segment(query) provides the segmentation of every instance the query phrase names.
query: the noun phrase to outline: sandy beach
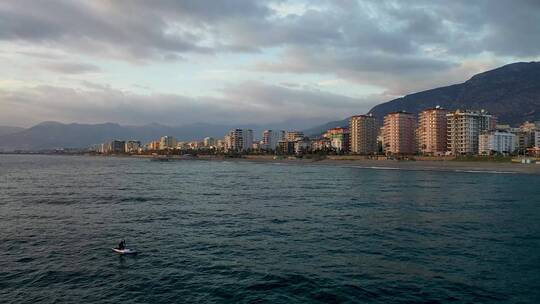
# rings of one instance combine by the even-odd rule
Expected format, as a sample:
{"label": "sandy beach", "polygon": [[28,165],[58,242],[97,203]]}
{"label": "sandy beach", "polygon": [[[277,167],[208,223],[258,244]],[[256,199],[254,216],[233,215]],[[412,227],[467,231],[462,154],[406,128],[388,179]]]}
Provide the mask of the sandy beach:
{"label": "sandy beach", "polygon": [[297,165],[310,165],[335,166],[397,170],[434,171],[459,172],[481,173],[536,174],[540,175],[540,164],[501,163],[497,162],[477,161],[425,161],[427,160],[418,161],[400,160],[402,161],[392,160],[380,160],[358,159],[353,160],[347,159],[346,160],[332,159],[315,160],[309,159],[274,159],[270,157],[255,157],[233,158],[211,157],[203,157],[198,159],[217,161],[233,161],[244,162],[267,163],[275,163]]}
{"label": "sandy beach", "polygon": [[[169,156],[169,160],[190,161],[216,161],[239,162],[266,163],[273,163],[293,165],[334,166],[365,168],[367,169],[396,170],[427,171],[461,172],[478,173],[519,174],[529,174],[540,175],[540,164],[526,164],[506,162],[474,161],[434,160],[391,160],[381,159],[377,160],[349,157],[342,158],[334,156],[322,160],[295,158],[285,158],[275,159],[269,155],[252,155],[235,158],[212,155],[199,155],[195,157]],[[126,156],[118,155],[114,157],[152,158],[152,155],[138,155]]]}

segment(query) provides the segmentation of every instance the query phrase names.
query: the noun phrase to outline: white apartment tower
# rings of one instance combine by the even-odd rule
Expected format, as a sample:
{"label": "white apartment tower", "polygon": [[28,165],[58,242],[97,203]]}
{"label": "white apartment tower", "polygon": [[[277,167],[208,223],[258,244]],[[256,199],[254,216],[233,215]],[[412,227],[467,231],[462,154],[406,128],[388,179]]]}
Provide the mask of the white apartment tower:
{"label": "white apartment tower", "polygon": [[276,150],[279,141],[284,140],[285,136],[285,131],[281,130],[280,131],[272,130],[265,130],[263,133],[262,144],[262,148],[266,150]]}
{"label": "white apartment tower", "polygon": [[478,154],[479,150],[479,135],[483,132],[494,129],[496,122],[496,118],[485,111],[466,111],[458,110],[446,115],[448,128],[447,131],[447,138],[448,152],[453,155]]}
{"label": "white apartment tower", "polygon": [[175,138],[172,136],[164,136],[160,138],[159,145],[159,149],[162,150],[174,149],[175,148],[177,143],[176,138]]}
{"label": "white apartment tower", "polygon": [[206,147],[212,147],[216,145],[216,142],[214,138],[210,137],[205,137],[203,140],[203,145]]}
{"label": "white apartment tower", "polygon": [[229,132],[227,139],[228,139],[228,149],[239,152],[244,151],[251,149],[253,142],[253,131],[250,129],[234,129]]}

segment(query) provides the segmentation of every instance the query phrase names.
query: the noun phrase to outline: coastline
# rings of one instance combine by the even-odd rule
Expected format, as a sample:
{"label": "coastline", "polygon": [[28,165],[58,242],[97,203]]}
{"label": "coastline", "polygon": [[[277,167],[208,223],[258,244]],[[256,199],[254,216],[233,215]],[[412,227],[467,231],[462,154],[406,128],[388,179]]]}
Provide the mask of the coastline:
{"label": "coastline", "polygon": [[[526,164],[506,162],[474,161],[438,160],[401,160],[373,159],[342,157],[334,157],[319,160],[315,159],[287,158],[275,159],[269,155],[251,155],[240,157],[228,157],[212,155],[200,155],[193,157],[185,157],[173,156],[168,158],[172,161],[200,161],[223,162],[236,162],[263,163],[286,165],[332,166],[365,169],[392,170],[421,171],[455,172],[474,173],[511,174],[519,174],[540,175],[540,164]],[[149,155],[101,155],[79,154],[75,155],[63,154],[65,156],[100,157],[121,158],[144,159],[150,160],[153,156]],[[57,154],[13,154],[3,153],[2,155],[38,155],[61,156]]]}
{"label": "coastline", "polygon": [[347,160],[333,159],[314,160],[308,159],[275,159],[267,157],[224,158],[222,157],[203,157],[196,160],[221,161],[243,162],[260,163],[274,163],[296,165],[338,166],[365,169],[396,170],[419,171],[459,172],[474,173],[524,174],[529,174],[540,175],[540,164],[528,164],[506,163],[475,161],[437,161],[423,160],[419,161],[403,160],[399,161],[395,160],[345,159]]}

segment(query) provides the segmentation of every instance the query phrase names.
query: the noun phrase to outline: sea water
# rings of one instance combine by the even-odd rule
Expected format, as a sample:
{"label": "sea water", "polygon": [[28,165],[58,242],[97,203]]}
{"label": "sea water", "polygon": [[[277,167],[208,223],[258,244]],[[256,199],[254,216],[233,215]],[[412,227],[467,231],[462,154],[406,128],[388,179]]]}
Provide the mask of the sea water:
{"label": "sea water", "polygon": [[[540,175],[467,173],[363,169],[349,167],[237,162],[200,161],[154,162],[143,159],[105,157],[27,156],[0,155],[0,303],[169,303],[173,302],[234,303],[366,302],[371,303],[451,302],[488,303],[539,303],[540,293]],[[110,249],[124,238],[128,247],[140,251],[138,256],[119,256]]]}

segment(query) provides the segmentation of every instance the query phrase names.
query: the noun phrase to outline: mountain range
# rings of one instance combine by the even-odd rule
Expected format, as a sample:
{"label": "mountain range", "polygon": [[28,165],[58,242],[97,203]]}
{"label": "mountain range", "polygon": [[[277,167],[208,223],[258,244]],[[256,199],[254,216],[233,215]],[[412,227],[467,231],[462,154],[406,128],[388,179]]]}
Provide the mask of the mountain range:
{"label": "mountain range", "polygon": [[[53,121],[44,122],[27,129],[15,128],[5,128],[5,134],[0,134],[0,151],[24,150],[29,151],[44,150],[62,148],[83,148],[115,139],[125,140],[134,139],[146,143],[166,135],[173,136],[181,141],[200,140],[205,137],[223,138],[227,131],[236,128],[251,128],[255,134],[261,134],[263,130],[280,128],[295,129],[303,129],[316,124],[320,119],[312,118],[310,119],[299,119],[272,124],[258,125],[225,125],[202,123],[196,123],[178,126],[169,126],[156,123],[138,126],[124,126],[114,123],[92,124],[81,124],[77,123],[65,124]],[[0,132],[4,129],[0,127]]]}
{"label": "mountain range", "polygon": [[[439,105],[449,110],[464,109],[484,109],[497,116],[499,122],[513,125],[517,125],[525,121],[535,121],[540,120],[540,62],[520,62],[511,64],[492,70],[475,75],[464,83],[447,86],[428,90],[408,95],[378,105],[368,111],[381,120],[386,114],[397,111],[405,111],[416,114],[427,108]],[[305,133],[309,135],[318,135],[331,128],[348,126],[349,117],[343,120],[334,121],[306,130]]]}
{"label": "mountain range", "polygon": [[5,135],[11,134],[23,131],[25,129],[20,127],[4,126],[0,126],[0,136]]}
{"label": "mountain range", "polygon": [[[416,114],[425,109],[439,105],[449,110],[464,109],[484,109],[496,115],[501,123],[516,125],[524,121],[540,121],[540,62],[520,62],[507,65],[493,70],[478,74],[463,83],[433,89],[407,95],[375,106],[370,112],[381,120],[388,113],[402,110]],[[252,128],[257,136],[265,129],[303,129],[306,135],[319,135],[331,128],[348,126],[348,118],[313,127],[320,120],[312,119],[302,119],[267,125],[223,125],[200,123],[178,126],[167,126],[155,123],[141,126],[122,126],[115,123],[93,124],[64,124],[56,122],[45,122],[27,129],[0,126],[0,151],[23,150],[35,150],[61,148],[82,148],[114,139],[136,139],[146,143],[165,135],[175,136],[180,140],[202,139],[207,136],[222,138],[231,128]]]}

